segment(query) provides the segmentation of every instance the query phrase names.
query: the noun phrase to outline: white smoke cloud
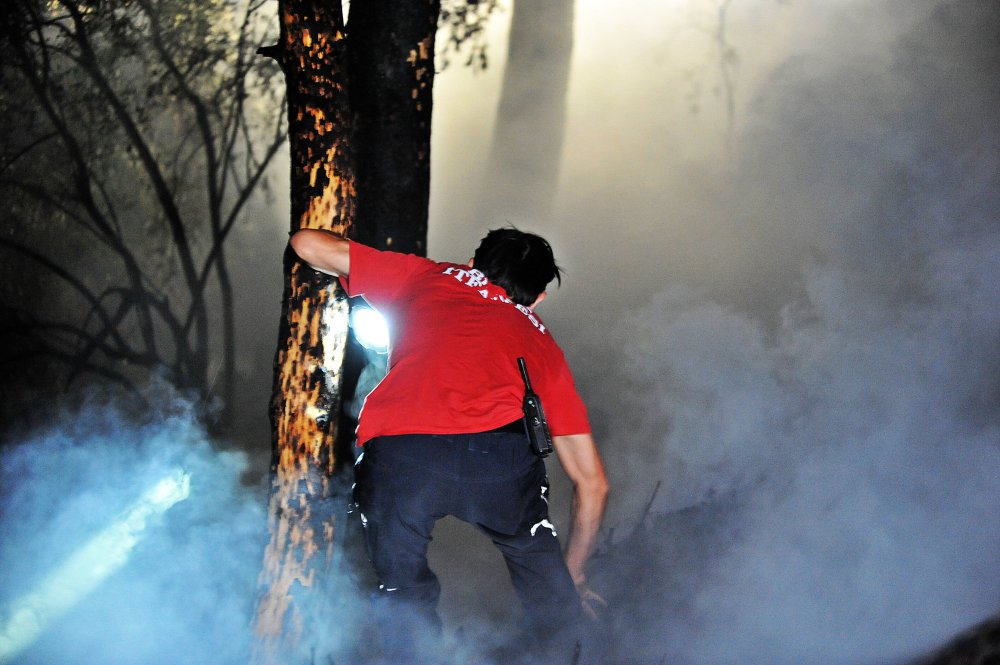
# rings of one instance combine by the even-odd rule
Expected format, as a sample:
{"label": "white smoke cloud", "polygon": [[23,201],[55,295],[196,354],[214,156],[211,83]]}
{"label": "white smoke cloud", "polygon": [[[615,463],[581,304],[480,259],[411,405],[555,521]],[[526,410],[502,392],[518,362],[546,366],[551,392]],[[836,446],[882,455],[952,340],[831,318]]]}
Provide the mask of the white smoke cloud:
{"label": "white smoke cloud", "polygon": [[899,315],[848,292],[845,278],[829,268],[815,269],[808,279],[809,311],[790,314],[772,344],[749,318],[710,304],[693,304],[673,294],[656,299],[626,326],[629,340],[621,371],[640,382],[639,409],[612,402],[603,418],[611,420],[608,450],[614,451],[611,465],[616,487],[652,487],[658,478],[666,482],[659,510],[674,510],[734,494],[742,497],[735,517],[741,526],[723,551],[701,552],[710,561],[702,577],[690,581],[691,615],[661,617],[652,624],[674,638],[656,646],[692,663],[885,662],[886,658],[917,653],[995,611],[1000,595],[992,554],[1000,549],[1000,533],[992,526],[1000,497],[1000,425],[969,413],[988,374],[968,340],[992,340],[1000,322],[1000,311],[985,316],[977,306],[982,293],[951,287],[968,282],[950,272],[933,300]]}
{"label": "white smoke cloud", "polygon": [[[997,85],[986,73],[997,60],[996,9],[983,3],[855,3],[827,6],[824,23],[809,22],[806,41],[755,92],[757,100],[736,137],[734,169],[709,191],[729,193],[707,207],[729,221],[748,258],[731,269],[748,283],[723,290],[710,279],[662,288],[616,324],[596,325],[572,338],[576,356],[593,359],[581,372],[615,487],[609,523],[633,523],[658,482],[663,481],[647,536],[678,539],[658,545],[677,559],[652,562],[646,583],[661,587],[671,604],[644,605],[650,587],[611,591],[620,605],[616,629],[634,641],[618,648],[637,662],[705,663],[901,663],[998,611],[1000,603],[996,556],[1000,542],[995,516],[1000,503],[1000,384],[997,379],[1000,320],[1000,268]],[[725,272],[726,261],[705,268]],[[717,520],[703,519],[713,505]]]}

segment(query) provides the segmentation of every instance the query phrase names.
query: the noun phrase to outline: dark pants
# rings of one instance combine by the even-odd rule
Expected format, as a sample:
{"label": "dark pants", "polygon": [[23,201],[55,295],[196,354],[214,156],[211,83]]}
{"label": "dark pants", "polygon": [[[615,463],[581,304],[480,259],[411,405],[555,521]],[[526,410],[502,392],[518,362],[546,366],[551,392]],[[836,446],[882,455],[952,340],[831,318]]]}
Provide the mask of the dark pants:
{"label": "dark pants", "polygon": [[454,435],[413,435],[381,437],[367,443],[356,467],[355,498],[364,524],[369,553],[381,586],[375,600],[392,631],[406,646],[414,634],[426,633],[427,624],[439,628],[436,608],[441,586],[427,563],[427,551],[435,522],[448,514],[474,525],[491,539],[504,557],[515,590],[523,605],[525,625],[534,636],[563,636],[577,624],[581,614],[579,600],[562,555],[560,545],[548,516],[548,484],[543,461],[531,452],[525,435],[509,432]]}

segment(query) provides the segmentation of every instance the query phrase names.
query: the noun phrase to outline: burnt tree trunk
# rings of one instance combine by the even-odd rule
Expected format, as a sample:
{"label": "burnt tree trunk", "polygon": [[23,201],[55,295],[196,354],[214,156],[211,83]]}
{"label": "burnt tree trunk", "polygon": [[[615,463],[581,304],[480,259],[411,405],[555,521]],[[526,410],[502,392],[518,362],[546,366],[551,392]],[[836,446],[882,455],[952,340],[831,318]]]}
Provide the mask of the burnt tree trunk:
{"label": "burnt tree trunk", "polygon": [[[348,29],[339,0],[283,0],[280,7],[281,32],[279,43],[267,52],[281,64],[286,76],[291,167],[291,232],[302,227],[327,229],[377,246],[418,253],[425,253],[429,186],[429,149],[434,40],[439,4],[436,0],[405,9],[380,2],[352,3]],[[340,464],[335,454],[340,406],[344,355],[348,331],[348,301],[337,280],[311,270],[286,249],[284,260],[285,282],[272,401],[272,484],[269,511],[270,541],[265,552],[255,624],[254,662],[263,663],[313,662],[317,656],[315,638],[334,627],[323,624],[330,594],[340,593],[332,576],[337,534],[346,515],[347,497],[337,489],[333,474]]]}
{"label": "burnt tree trunk", "polygon": [[[329,573],[333,552],[333,531],[338,527],[332,479],[334,465],[333,442],[339,406],[340,371],[347,330],[347,300],[336,281],[312,270],[297,259],[288,247],[284,256],[285,282],[271,408],[272,434],[272,487],[268,511],[270,540],[266,549],[260,583],[262,588],[255,617],[254,663],[304,663],[310,646],[304,634],[312,629],[316,586]],[[286,75],[291,166],[291,229],[320,228],[344,234],[354,219],[355,191],[345,65],[346,35],[339,1],[283,0],[279,10],[281,25],[279,43],[268,53],[277,59]]]}
{"label": "burnt tree trunk", "polygon": [[377,248],[426,255],[427,218],[430,180],[430,142],[435,33],[440,9],[440,0],[403,3],[370,0],[352,4],[348,29],[352,40],[349,54],[351,70],[350,88],[353,104],[357,146],[358,208],[357,224],[351,237]]}

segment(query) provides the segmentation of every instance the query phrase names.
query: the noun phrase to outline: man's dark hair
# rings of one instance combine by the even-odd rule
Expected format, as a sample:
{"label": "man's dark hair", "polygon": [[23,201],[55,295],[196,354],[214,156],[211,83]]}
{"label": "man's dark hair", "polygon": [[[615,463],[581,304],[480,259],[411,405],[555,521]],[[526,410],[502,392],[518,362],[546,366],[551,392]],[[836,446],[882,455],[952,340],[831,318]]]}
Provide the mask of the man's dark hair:
{"label": "man's dark hair", "polygon": [[490,230],[482,240],[474,255],[474,267],[480,271],[493,283],[505,289],[509,297],[516,303],[529,307],[545,289],[548,283],[555,279],[561,284],[561,269],[556,265],[551,247],[545,239],[535,234],[524,232],[512,227]]}

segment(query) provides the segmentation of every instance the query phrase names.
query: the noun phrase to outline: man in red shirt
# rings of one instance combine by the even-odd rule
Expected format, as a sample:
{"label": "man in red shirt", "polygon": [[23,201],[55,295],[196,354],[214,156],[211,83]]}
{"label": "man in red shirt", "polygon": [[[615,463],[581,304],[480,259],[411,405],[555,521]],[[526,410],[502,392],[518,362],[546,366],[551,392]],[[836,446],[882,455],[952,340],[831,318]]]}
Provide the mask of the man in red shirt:
{"label": "man in red shirt", "polygon": [[[316,270],[339,276],[350,296],[362,296],[388,320],[391,340],[388,374],[367,398],[359,419],[358,443],[365,448],[356,468],[356,500],[362,516],[369,553],[380,582],[380,602],[392,608],[397,630],[402,616],[411,622],[420,616],[438,626],[436,608],[440,587],[425,558],[434,522],[449,514],[472,524],[489,537],[503,554],[515,589],[524,607],[525,623],[541,640],[573,626],[599,597],[587,587],[585,566],[595,544],[609,486],[583,405],[562,352],[534,309],[546,296],[545,286],[560,275],[548,243],[539,236],[509,228],[489,232],[467,265],[435,262],[418,256],[379,251],[316,229],[294,233],[290,243],[300,258]],[[564,556],[547,509],[548,483],[543,460],[531,450],[523,423],[522,402],[525,390],[516,359],[525,358],[534,389],[544,405],[557,456],[573,484],[572,523]],[[406,642],[408,629],[394,631]]]}

